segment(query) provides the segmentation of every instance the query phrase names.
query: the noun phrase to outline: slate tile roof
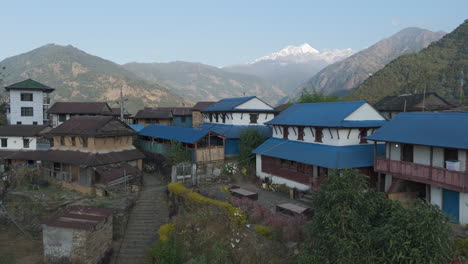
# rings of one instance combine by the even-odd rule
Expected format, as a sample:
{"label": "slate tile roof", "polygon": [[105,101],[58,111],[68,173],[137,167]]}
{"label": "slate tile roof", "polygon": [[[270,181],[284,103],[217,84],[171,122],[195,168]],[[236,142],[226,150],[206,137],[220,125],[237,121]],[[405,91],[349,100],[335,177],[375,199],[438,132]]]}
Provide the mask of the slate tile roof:
{"label": "slate tile roof", "polygon": [[20,137],[32,137],[37,136],[49,126],[46,125],[7,125],[3,126],[0,126],[0,136],[7,137],[15,136]]}
{"label": "slate tile roof", "polygon": [[47,113],[52,114],[71,114],[92,115],[111,115],[113,114],[112,110],[107,103],[103,102],[56,102],[48,109]]}
{"label": "slate tile roof", "polygon": [[138,134],[134,130],[123,122],[117,119],[112,116],[74,116],[57,127],[51,130],[48,134],[58,136],[88,136],[99,137],[122,136],[129,136]]}

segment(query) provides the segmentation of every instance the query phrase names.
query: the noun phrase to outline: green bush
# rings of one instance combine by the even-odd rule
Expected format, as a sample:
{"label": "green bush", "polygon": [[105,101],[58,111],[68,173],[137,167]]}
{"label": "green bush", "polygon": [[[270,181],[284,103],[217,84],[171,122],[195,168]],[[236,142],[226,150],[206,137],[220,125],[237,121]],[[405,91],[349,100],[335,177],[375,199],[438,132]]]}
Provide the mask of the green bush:
{"label": "green bush", "polygon": [[267,138],[261,135],[257,129],[253,127],[250,127],[245,129],[241,132],[239,142],[240,142],[239,151],[239,165],[244,166],[255,165],[255,154],[252,153],[252,151],[263,143]]}

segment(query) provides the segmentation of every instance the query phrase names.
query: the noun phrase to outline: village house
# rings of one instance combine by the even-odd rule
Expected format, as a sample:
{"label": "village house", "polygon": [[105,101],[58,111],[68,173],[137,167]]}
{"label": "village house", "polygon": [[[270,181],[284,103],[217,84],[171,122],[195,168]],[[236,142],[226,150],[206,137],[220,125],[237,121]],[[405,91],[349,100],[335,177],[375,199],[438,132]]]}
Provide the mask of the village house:
{"label": "village house", "polygon": [[407,94],[391,96],[387,96],[382,99],[375,104],[374,108],[378,110],[385,118],[390,119],[394,118],[398,114],[402,112],[429,112],[444,111],[453,108],[454,106],[436,93],[431,91],[430,93],[420,94]]}
{"label": "village house", "polygon": [[167,125],[181,127],[192,127],[192,109],[185,107],[160,107],[154,108],[148,107],[144,109],[139,111],[138,111],[134,118],[134,123],[136,124],[149,125],[154,124]]}
{"label": "village house", "polygon": [[[125,167],[129,165],[141,170],[142,164],[143,154],[133,146],[133,137],[137,135],[135,131],[123,122],[110,116],[75,116],[65,122],[56,128],[52,129],[48,134],[53,137],[53,146],[48,151],[38,154],[37,160],[41,160],[43,164],[41,168],[44,175],[47,177],[59,180],[66,187],[72,188],[87,193],[91,193],[96,183],[105,185],[126,176],[129,170]],[[101,177],[100,172],[111,171],[113,172],[112,178]]]}
{"label": "village house", "polygon": [[159,125],[150,125],[147,126],[139,132],[139,136],[138,145],[141,150],[147,152],[154,154],[159,154],[166,157],[172,152],[174,147],[171,143],[174,141],[182,143],[184,149],[189,152],[192,162],[197,163],[209,163],[224,160],[224,150],[225,138],[210,131],[188,128]]}
{"label": "village house", "polygon": [[113,116],[113,111],[106,102],[55,102],[50,109],[46,112],[49,114],[50,124],[52,127],[56,127],[60,125],[67,120],[74,116],[81,116],[85,115],[90,116]]}
{"label": "village house", "polygon": [[197,102],[193,108],[192,109],[192,125],[193,127],[197,127],[201,124],[203,123],[203,116],[201,112],[201,110],[202,110],[215,103],[216,102],[212,102],[207,101],[203,102]]}
{"label": "village house", "polygon": [[75,263],[87,263],[91,264],[108,263],[112,251],[113,221],[112,209],[102,208],[87,207],[75,205],[65,209],[60,213],[51,217],[42,223],[43,259],[45,263],[52,264]]}
{"label": "village house", "polygon": [[384,155],[377,155],[374,168],[385,179],[382,183],[381,189],[390,194],[395,193],[413,193],[415,198],[419,197],[425,199],[431,203],[439,206],[455,223],[468,224],[468,185],[467,162],[468,138],[466,134],[468,127],[468,113],[401,113],[366,139],[386,143],[386,151]]}
{"label": "village house", "polygon": [[49,87],[36,81],[29,79],[4,87],[9,94],[9,101],[6,106],[6,115],[8,124],[25,125],[40,125],[47,124],[48,120],[46,112],[51,102],[49,94],[55,90],[55,89]]}
{"label": "village house", "polygon": [[254,96],[248,96],[250,97],[229,98],[221,100],[201,110],[203,117],[203,123],[198,127],[201,129],[208,130],[213,132],[226,138],[225,153],[226,156],[233,156],[239,154],[239,139],[242,132],[247,128],[252,128],[257,130],[262,135],[266,137],[270,137],[272,132],[270,127],[266,126],[265,123],[273,119],[278,112],[276,109]]}
{"label": "village house", "polygon": [[44,137],[44,133],[49,129],[47,125],[6,125],[4,126],[0,126],[0,158],[2,161],[4,167],[0,169],[2,171],[10,166],[25,165],[32,167],[36,167],[36,160],[29,160],[30,153],[37,150],[46,150],[50,148],[50,143],[48,139]]}
{"label": "village house", "polygon": [[[273,128],[273,136],[252,152],[256,154],[256,173],[258,177],[269,182],[286,185],[291,188],[295,188],[302,191],[317,189],[326,178],[329,169],[357,168],[363,173],[371,176],[371,184],[375,184],[376,180],[373,170],[374,145],[364,137],[371,134],[386,122],[384,117],[365,101],[355,101],[353,102],[316,103],[295,104],[289,107],[272,120],[266,123]],[[384,144],[379,144],[377,151],[384,152]]]}

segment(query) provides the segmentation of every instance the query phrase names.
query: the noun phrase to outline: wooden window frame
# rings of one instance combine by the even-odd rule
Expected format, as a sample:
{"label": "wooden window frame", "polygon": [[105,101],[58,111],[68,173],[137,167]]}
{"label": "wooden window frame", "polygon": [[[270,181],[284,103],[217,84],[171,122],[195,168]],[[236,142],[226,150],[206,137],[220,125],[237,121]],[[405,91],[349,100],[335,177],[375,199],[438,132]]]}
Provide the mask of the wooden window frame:
{"label": "wooden window frame", "polygon": [[368,136],[368,128],[360,128],[359,131],[360,144],[366,144],[368,143],[367,139],[364,138]]}
{"label": "wooden window frame", "polygon": [[0,139],[1,143],[1,147],[3,148],[7,148],[8,146],[8,138],[2,138]]}
{"label": "wooden window frame", "polygon": [[305,132],[304,131],[304,127],[300,126],[298,127],[297,140],[304,141],[304,136]]}
{"label": "wooden window frame", "polygon": [[[23,102],[32,102],[33,100],[33,93],[21,93],[20,96],[20,100]],[[30,99],[29,97],[30,95]]]}
{"label": "wooden window frame", "polygon": [[250,120],[250,124],[258,124],[259,114],[255,113],[250,113],[249,116]]}
{"label": "wooden window frame", "polygon": [[323,128],[321,127],[316,127],[315,130],[315,142],[322,143],[323,143]]}
{"label": "wooden window frame", "polygon": [[284,139],[288,140],[289,134],[289,128],[288,126],[284,126],[283,129],[283,139]]}
{"label": "wooden window frame", "polygon": [[[24,117],[29,117],[34,116],[34,108],[32,107],[21,107],[21,116]],[[29,111],[30,109],[30,113]]]}
{"label": "wooden window frame", "polygon": [[30,140],[28,139],[23,139],[23,148],[28,148],[29,150],[30,146]]}

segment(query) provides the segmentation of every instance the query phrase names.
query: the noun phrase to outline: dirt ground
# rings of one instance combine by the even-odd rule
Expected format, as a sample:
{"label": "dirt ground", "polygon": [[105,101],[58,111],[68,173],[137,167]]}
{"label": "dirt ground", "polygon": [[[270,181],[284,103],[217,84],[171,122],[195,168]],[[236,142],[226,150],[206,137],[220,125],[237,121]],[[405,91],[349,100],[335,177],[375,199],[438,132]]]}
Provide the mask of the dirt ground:
{"label": "dirt ground", "polygon": [[26,236],[19,231],[9,227],[0,226],[0,264],[14,264],[18,263],[25,264],[37,264],[42,263],[42,240],[34,240]]}

